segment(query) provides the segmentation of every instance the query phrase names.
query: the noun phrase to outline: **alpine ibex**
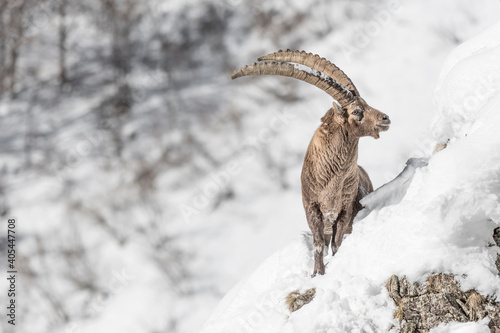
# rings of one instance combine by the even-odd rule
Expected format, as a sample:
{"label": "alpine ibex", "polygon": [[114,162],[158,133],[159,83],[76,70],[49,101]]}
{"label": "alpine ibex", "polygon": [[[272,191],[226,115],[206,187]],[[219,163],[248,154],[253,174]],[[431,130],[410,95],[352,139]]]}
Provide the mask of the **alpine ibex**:
{"label": "alpine ibex", "polygon": [[374,189],[366,171],[357,165],[359,137],[371,136],[378,140],[380,132],[388,130],[391,121],[387,115],[368,105],[360,96],[358,90],[346,74],[331,62],[316,55],[302,51],[280,51],[258,58],[258,61],[272,61],[257,63],[243,67],[232,74],[231,79],[251,75],[277,75],[291,77],[312,84],[328,93],[334,99],[333,106],[321,119],[321,124],[315,132],[305,155],[301,178],[303,203],[308,223],[313,235],[315,264],[312,276],[325,273],[323,253],[332,240],[332,253],[335,254],[342,242],[344,235],[351,232],[353,220],[361,208],[360,199]]}

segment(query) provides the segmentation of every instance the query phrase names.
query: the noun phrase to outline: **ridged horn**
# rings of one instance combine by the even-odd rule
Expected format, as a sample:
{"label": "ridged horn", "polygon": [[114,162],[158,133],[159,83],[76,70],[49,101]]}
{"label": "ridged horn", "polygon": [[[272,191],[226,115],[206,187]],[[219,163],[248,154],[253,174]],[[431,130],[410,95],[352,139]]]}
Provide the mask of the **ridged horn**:
{"label": "ridged horn", "polygon": [[289,50],[284,51],[280,50],[257,59],[260,61],[271,60],[287,62],[291,62],[304,65],[323,73],[328,76],[337,81],[347,89],[354,92],[355,96],[359,96],[359,92],[349,77],[339,68],[334,64],[316,54],[308,53],[304,51],[293,51]]}
{"label": "ridged horn", "polygon": [[354,99],[353,93],[345,88],[340,84],[332,79],[328,78],[324,78],[319,75],[312,74],[297,68],[292,64],[281,62],[265,62],[263,63],[255,63],[243,67],[237,70],[231,75],[231,79],[235,79],[243,76],[256,75],[276,75],[290,77],[309,83],[321,89],[331,96],[343,107],[344,107],[351,103]]}

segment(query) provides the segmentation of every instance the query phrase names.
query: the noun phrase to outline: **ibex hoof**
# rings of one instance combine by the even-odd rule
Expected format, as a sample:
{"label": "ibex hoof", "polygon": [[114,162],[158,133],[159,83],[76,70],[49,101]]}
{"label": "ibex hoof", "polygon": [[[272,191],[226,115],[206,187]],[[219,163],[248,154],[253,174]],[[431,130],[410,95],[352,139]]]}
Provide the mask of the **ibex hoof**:
{"label": "ibex hoof", "polygon": [[323,267],[315,269],[312,274],[311,277],[312,278],[314,278],[317,274],[322,275],[326,274],[325,273],[325,268],[323,265]]}
{"label": "ibex hoof", "polygon": [[311,278],[314,278],[317,274],[322,275],[326,274],[325,273],[324,270],[322,271],[313,272],[313,275],[312,273]]}
{"label": "ibex hoof", "polygon": [[323,270],[323,272],[319,271],[315,272],[313,272],[312,276],[311,274],[311,278],[314,278],[317,274],[322,275],[326,274],[324,272]]}

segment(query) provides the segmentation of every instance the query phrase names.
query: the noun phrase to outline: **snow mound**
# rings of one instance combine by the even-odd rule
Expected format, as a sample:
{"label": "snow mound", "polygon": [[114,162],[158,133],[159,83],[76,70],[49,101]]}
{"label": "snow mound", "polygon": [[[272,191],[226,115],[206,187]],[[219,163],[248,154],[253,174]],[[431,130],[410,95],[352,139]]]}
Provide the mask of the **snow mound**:
{"label": "snow mound", "polygon": [[438,116],[434,120],[432,131],[436,139],[444,143],[448,140],[453,141],[467,136],[470,132],[475,131],[481,127],[481,122],[493,120],[481,114],[489,111],[487,105],[498,96],[500,85],[500,73],[497,66],[500,61],[500,54],[498,50],[500,43],[498,36],[500,32],[500,23],[459,46],[450,54],[442,70],[439,78],[435,96],[435,100]]}
{"label": "snow mound", "polygon": [[[250,277],[236,286],[219,305],[204,328],[203,333],[218,332],[375,332],[388,331],[399,325],[393,317],[395,307],[384,285],[391,275],[406,276],[411,281],[423,282],[429,274],[438,272],[454,274],[464,290],[474,288],[482,294],[500,297],[500,278],[494,263],[499,250],[493,246],[492,230],[500,224],[500,130],[500,93],[498,84],[500,76],[500,41],[500,24],[460,46],[450,56],[444,67],[436,93],[437,115],[432,125],[432,134],[436,142],[448,143],[446,149],[423,159],[410,159],[405,170],[393,181],[365,198],[364,203],[367,208],[355,222],[352,234],[347,237],[335,257],[326,257],[326,275],[310,279],[313,265],[311,238],[307,233],[288,247],[272,256]],[[289,292],[296,290],[302,291],[315,287],[316,292],[315,300],[293,313],[288,312],[284,299]],[[487,331],[487,320],[476,323],[452,324],[436,327],[433,332]]]}

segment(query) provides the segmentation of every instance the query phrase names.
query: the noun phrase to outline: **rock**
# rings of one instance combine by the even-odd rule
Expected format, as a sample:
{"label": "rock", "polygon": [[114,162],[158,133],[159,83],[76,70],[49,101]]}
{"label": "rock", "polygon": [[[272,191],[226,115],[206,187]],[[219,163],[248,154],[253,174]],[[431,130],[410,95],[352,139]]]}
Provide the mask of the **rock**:
{"label": "rock", "polygon": [[421,286],[416,283],[412,284],[404,277],[400,278],[394,275],[389,279],[386,286],[390,296],[398,306],[394,314],[395,318],[399,319],[401,333],[424,333],[437,326],[441,323],[447,323],[452,321],[461,322],[476,321],[489,316],[491,332],[500,332],[500,304],[492,299],[481,295],[476,290],[462,291],[453,276],[445,274],[435,274],[429,276],[425,285]]}
{"label": "rock", "polygon": [[[494,231],[493,237],[496,244],[496,245],[500,247],[500,226],[499,228],[495,228]],[[499,273],[500,276],[500,254],[497,254],[497,258],[495,264],[496,264],[497,270]]]}

